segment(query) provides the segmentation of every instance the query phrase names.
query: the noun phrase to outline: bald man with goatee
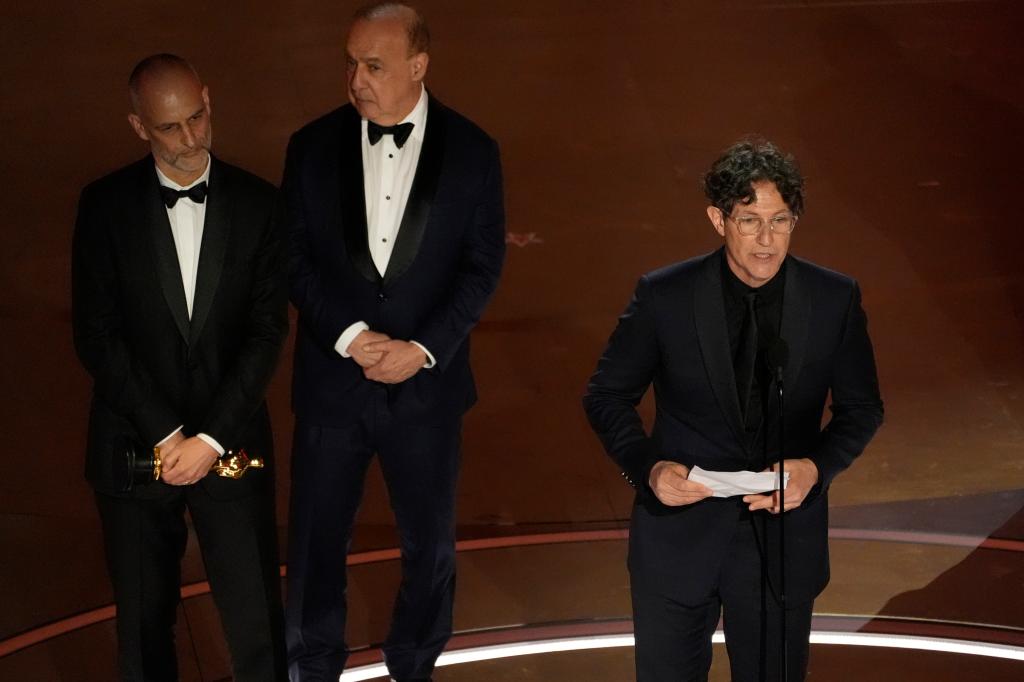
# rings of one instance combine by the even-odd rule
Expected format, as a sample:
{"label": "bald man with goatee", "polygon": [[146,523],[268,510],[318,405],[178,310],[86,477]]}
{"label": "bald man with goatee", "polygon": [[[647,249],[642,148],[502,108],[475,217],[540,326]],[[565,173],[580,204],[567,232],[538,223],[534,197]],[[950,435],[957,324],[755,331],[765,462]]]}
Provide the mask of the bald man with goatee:
{"label": "bald man with goatee", "polygon": [[[264,396],[289,327],[280,205],[274,186],[211,155],[211,97],[192,66],[180,57],[161,53],[140,61],[129,78],[130,127],[150,148],[146,157],[87,186],[81,196],[73,246],[73,326],[77,354],[94,381],[86,456],[86,477],[94,488],[116,602],[120,679],[126,682],[170,682],[178,679],[173,626],[180,597],[180,565],[188,535],[184,512],[188,509],[230,651],[235,682],[276,682],[286,679],[275,525],[271,426]],[[242,452],[264,464],[235,479],[216,474],[215,466]],[[137,462],[156,450],[162,463],[158,479],[131,473],[131,452]]]}

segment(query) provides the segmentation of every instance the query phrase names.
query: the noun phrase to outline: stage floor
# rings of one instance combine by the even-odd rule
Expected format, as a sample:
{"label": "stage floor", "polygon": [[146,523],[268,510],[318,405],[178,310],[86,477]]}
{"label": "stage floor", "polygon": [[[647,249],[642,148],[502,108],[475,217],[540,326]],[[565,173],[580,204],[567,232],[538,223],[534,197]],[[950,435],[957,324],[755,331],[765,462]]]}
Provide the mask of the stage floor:
{"label": "stage floor", "polygon": [[[579,402],[587,379],[640,273],[716,248],[719,239],[707,222],[698,177],[722,149],[745,134],[763,134],[797,156],[808,179],[807,211],[793,237],[793,253],[856,277],[862,286],[886,407],[886,423],[868,450],[832,487],[832,582],[816,605],[816,632],[837,633],[842,643],[812,645],[811,680],[1024,679],[1024,663],[984,654],[1024,651],[1024,240],[1016,213],[1024,105],[1022,89],[1024,4],[1014,1],[820,0],[600,3],[581,0],[465,2],[421,1],[435,37],[428,82],[434,94],[487,129],[502,144],[510,249],[500,291],[474,336],[473,359],[481,400],[466,418],[459,506],[459,577],[454,648],[569,639],[581,647],[614,635],[617,646],[508,657],[438,668],[436,680],[628,680],[632,674],[624,531],[632,495],[586,425]],[[3,443],[0,447],[0,679],[87,681],[114,679],[111,599],[91,492],[81,476],[89,382],[73,355],[70,327],[69,245],[78,192],[87,182],[146,153],[125,122],[127,73],[141,56],[166,49],[191,58],[211,88],[215,153],[277,182],[290,132],[344,101],[344,36],[351,3],[210,3],[192,8],[109,0],[92,3],[18,3],[1,11],[4,225],[0,230],[0,385]],[[394,528],[378,470],[372,469],[354,548],[368,561],[352,567],[350,644],[370,649],[352,658],[370,664],[385,633],[397,574]],[[191,591],[178,618],[183,680],[220,680],[228,676],[227,657],[193,537],[183,571]],[[269,395],[279,457],[278,516],[286,517],[292,419],[288,407],[291,339]],[[993,646],[962,654],[851,644],[857,633]],[[723,646],[717,644],[713,680],[729,679]]]}

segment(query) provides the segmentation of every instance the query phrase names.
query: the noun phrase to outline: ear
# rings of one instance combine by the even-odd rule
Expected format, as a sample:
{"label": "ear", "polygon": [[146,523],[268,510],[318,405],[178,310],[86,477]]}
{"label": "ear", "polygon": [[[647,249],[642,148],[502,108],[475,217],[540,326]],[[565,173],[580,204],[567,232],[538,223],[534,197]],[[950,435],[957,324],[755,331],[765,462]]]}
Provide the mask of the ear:
{"label": "ear", "polygon": [[204,85],[202,89],[202,99],[208,115],[212,112],[209,95],[208,86]]}
{"label": "ear", "polygon": [[136,113],[130,113],[128,116],[129,123],[133,130],[139,138],[145,141],[149,141],[150,138],[142,123],[141,119]]}
{"label": "ear", "polygon": [[425,78],[429,63],[429,54],[422,52],[413,56],[411,60],[410,67],[412,80],[415,82],[420,82]]}
{"label": "ear", "polygon": [[720,236],[725,237],[725,232],[724,215],[720,208],[713,206],[708,206],[706,210],[709,219]]}

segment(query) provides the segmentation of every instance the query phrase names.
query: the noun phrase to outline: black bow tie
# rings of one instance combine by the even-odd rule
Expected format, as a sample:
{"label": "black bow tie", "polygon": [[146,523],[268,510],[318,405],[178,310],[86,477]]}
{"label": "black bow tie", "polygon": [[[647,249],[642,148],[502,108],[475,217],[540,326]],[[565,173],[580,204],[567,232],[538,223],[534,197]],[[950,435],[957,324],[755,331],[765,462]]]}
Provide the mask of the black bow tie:
{"label": "black bow tie", "polygon": [[371,121],[368,121],[368,138],[371,146],[377,144],[385,133],[393,135],[396,147],[402,148],[408,139],[415,125],[409,122],[390,126],[381,126]]}
{"label": "black bow tie", "polygon": [[198,204],[204,203],[208,193],[207,183],[205,181],[186,189],[178,190],[162,185],[160,187],[161,196],[167,208],[173,208],[180,198],[187,198]]}

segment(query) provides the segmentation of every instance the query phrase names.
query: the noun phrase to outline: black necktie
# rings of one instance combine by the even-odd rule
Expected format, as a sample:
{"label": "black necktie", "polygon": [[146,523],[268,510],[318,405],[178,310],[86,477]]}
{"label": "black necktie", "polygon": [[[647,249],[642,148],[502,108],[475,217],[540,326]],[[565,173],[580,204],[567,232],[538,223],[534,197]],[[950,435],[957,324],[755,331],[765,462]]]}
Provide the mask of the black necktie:
{"label": "black necktie", "polygon": [[743,295],[746,311],[739,343],[734,361],[738,393],[742,415],[749,428],[751,421],[751,409],[755,406],[752,398],[755,382],[755,372],[758,349],[758,326],[756,312],[757,292],[749,292]]}
{"label": "black necktie", "polygon": [[208,192],[207,184],[205,181],[186,189],[178,190],[162,185],[160,187],[161,196],[167,208],[173,208],[180,198],[187,198],[198,204],[204,203]]}
{"label": "black necktie", "polygon": [[381,126],[371,121],[368,121],[368,138],[371,146],[377,144],[384,134],[389,134],[393,135],[396,147],[402,148],[408,139],[415,125],[409,122],[390,126]]}

